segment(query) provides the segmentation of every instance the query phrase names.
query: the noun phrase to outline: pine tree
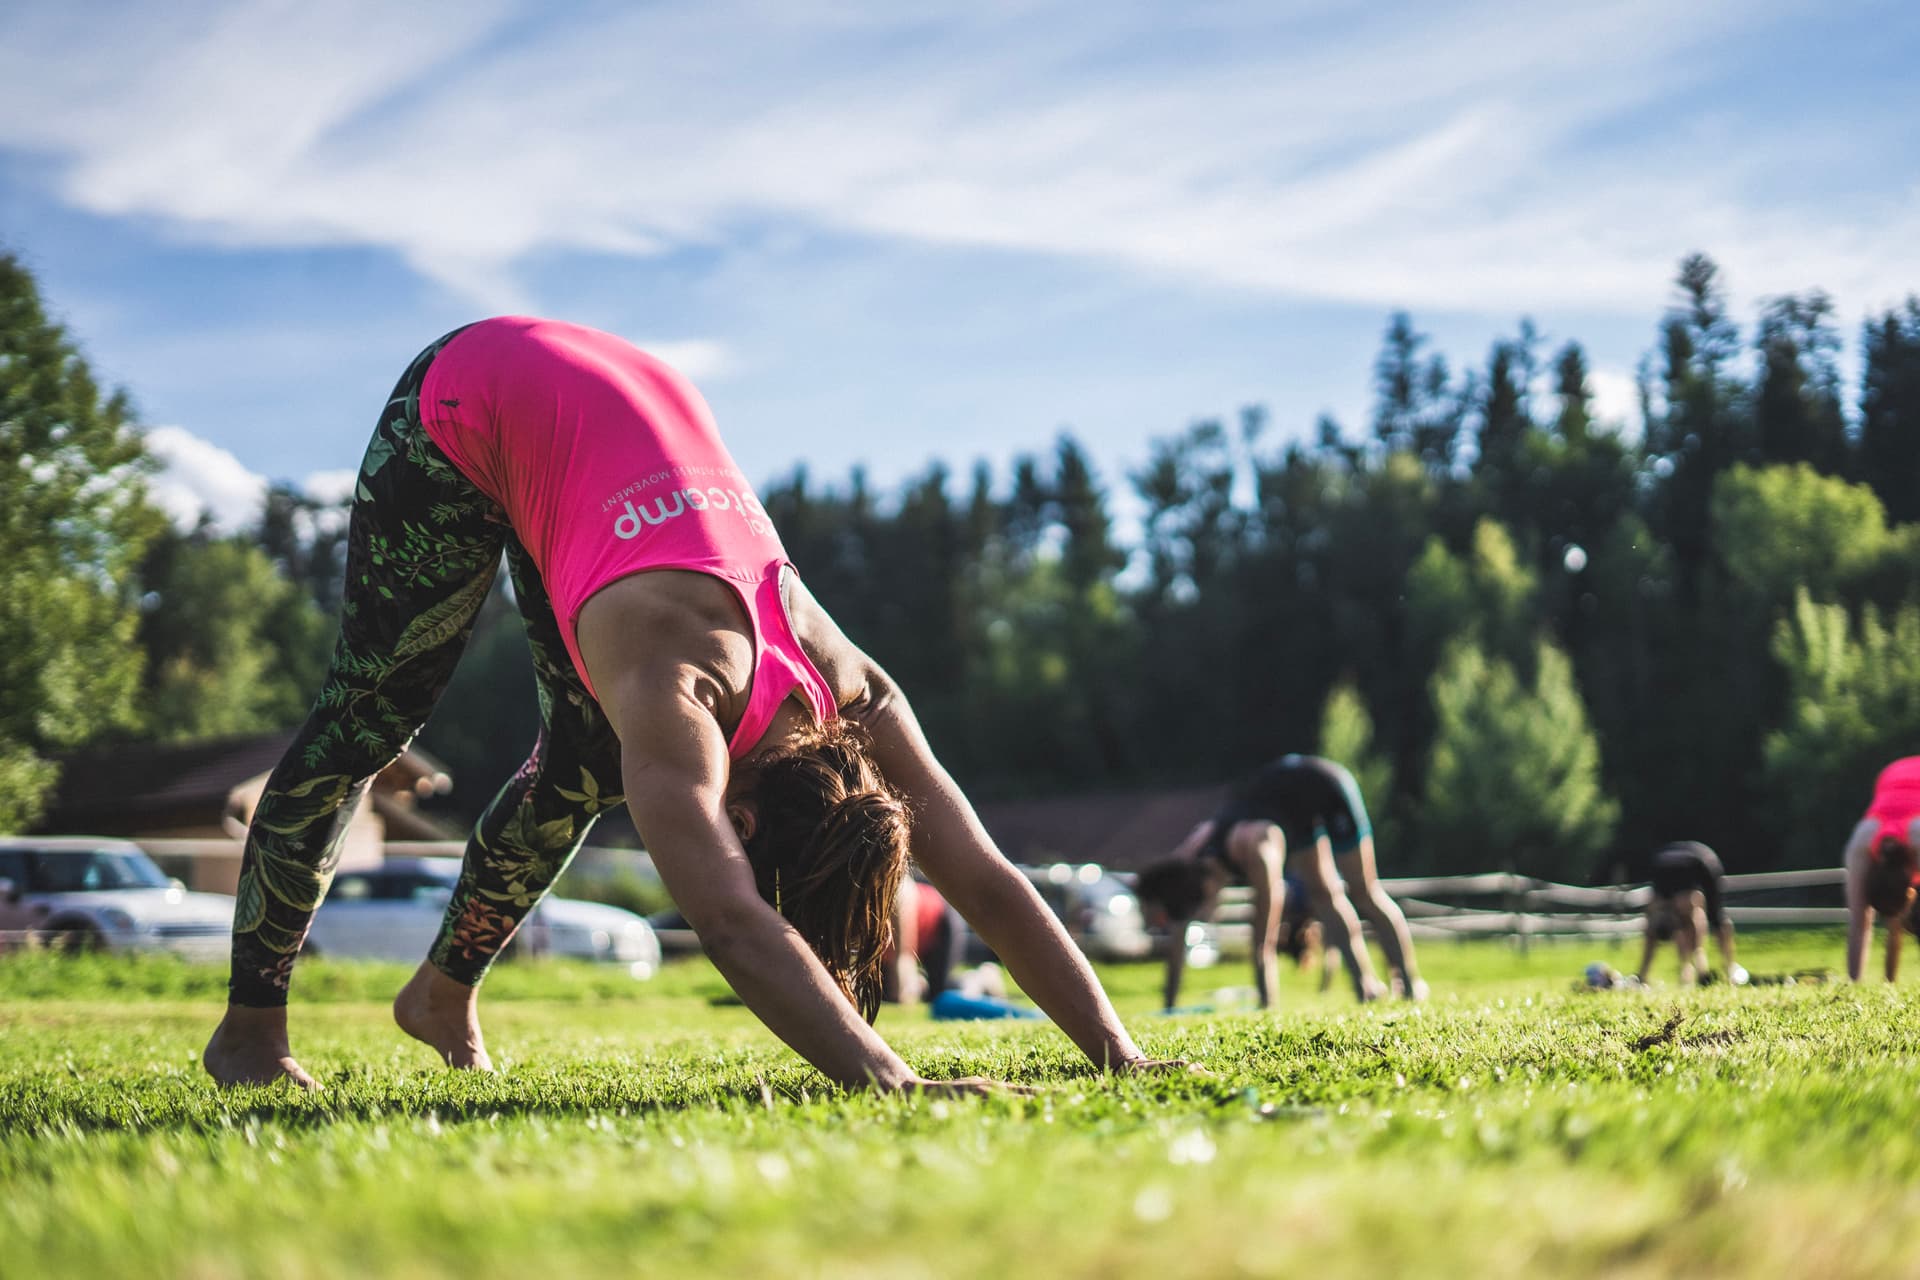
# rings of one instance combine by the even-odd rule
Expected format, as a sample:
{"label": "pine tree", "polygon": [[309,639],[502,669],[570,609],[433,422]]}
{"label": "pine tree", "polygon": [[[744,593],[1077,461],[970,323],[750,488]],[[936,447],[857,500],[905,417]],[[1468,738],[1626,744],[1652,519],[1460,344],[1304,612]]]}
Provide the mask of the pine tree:
{"label": "pine tree", "polygon": [[1910,297],[1902,309],[1891,310],[1867,323],[1864,338],[1864,370],[1858,455],[1859,476],[1872,486],[1885,505],[1890,518],[1899,524],[1920,520],[1920,297]]}
{"label": "pine tree", "polygon": [[1611,841],[1619,810],[1601,781],[1599,748],[1565,654],[1541,642],[1535,660],[1538,673],[1531,685],[1521,680],[1510,663],[1488,657],[1473,643],[1461,640],[1452,647],[1431,685],[1438,723],[1416,840],[1436,872],[1486,871],[1488,863],[1547,878],[1588,878]]}
{"label": "pine tree", "polygon": [[1843,475],[1847,461],[1846,427],[1841,407],[1837,358],[1840,341],[1831,325],[1832,303],[1824,293],[1816,290],[1800,296],[1789,295],[1771,300],[1765,307],[1754,340],[1762,360],[1754,407],[1758,455],[1763,461],[1775,463],[1808,462],[1827,474]]}

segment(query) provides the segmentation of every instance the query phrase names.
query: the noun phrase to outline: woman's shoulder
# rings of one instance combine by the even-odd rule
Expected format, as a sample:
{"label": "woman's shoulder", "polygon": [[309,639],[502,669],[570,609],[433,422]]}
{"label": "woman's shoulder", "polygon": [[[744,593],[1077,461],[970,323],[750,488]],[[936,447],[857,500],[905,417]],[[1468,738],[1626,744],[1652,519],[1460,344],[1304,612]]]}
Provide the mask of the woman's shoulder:
{"label": "woman's shoulder", "polygon": [[797,573],[789,576],[786,603],[795,638],[833,694],[837,705],[846,709],[876,696],[885,678],[877,664],[847,638],[826,610],[809,591]]}

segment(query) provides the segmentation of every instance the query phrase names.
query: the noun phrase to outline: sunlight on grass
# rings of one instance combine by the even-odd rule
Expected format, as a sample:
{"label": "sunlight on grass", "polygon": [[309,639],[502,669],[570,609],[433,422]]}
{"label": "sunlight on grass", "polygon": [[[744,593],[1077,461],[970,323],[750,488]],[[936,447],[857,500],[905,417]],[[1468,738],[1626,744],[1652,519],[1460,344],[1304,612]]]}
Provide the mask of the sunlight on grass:
{"label": "sunlight on grass", "polygon": [[[314,1098],[275,1088],[215,1092],[194,1061],[218,1006],[218,988],[160,962],[0,960],[0,1229],[8,1274],[473,1276],[535,1265],[556,1276],[589,1268],[686,1274],[992,1275],[1598,1274],[1889,1275],[1908,1263],[1906,1224],[1920,1212],[1920,1037],[1914,988],[1820,984],[1591,994],[1573,985],[1592,947],[1430,946],[1433,1002],[1362,1007],[1289,974],[1281,1012],[1165,1018],[1150,1013],[1158,973],[1148,965],[1102,972],[1147,1049],[1204,1061],[1214,1077],[1103,1080],[1047,1026],[934,1023],[917,1011],[883,1013],[882,1029],[924,1073],[997,1075],[1041,1085],[1039,1097],[953,1103],[838,1093],[770,1039],[702,962],[672,966],[657,982],[601,986],[601,976],[541,965],[503,971],[488,1017],[504,1071],[492,1078],[447,1073],[392,1029],[380,1000],[401,974],[385,965],[300,974],[293,1017],[301,1056],[328,1087]],[[1803,934],[1745,940],[1747,964],[1762,975],[1836,964],[1838,938]],[[1243,980],[1232,965],[1200,974],[1199,993]]]}

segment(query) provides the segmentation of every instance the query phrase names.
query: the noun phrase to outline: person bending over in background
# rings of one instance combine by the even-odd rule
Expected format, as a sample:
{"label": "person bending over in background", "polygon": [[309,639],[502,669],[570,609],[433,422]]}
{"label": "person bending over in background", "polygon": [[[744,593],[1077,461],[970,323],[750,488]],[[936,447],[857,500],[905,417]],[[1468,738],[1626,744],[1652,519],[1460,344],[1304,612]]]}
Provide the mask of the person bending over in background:
{"label": "person bending over in background", "polygon": [[965,942],[964,925],[957,914],[933,886],[904,876],[895,905],[892,940],[883,972],[882,1000],[906,1005],[936,999],[952,982],[963,965]]}
{"label": "person bending over in background", "polygon": [[1252,888],[1255,979],[1262,1007],[1270,1007],[1275,996],[1276,951],[1287,891],[1284,876],[1291,875],[1304,889],[1331,943],[1345,961],[1358,998],[1369,1001],[1385,994],[1362,940],[1354,903],[1375,927],[1401,992],[1414,1000],[1426,997],[1426,985],[1418,976],[1405,918],[1379,884],[1370,824],[1356,782],[1344,767],[1323,758],[1293,754],[1277,759],[1235,787],[1220,812],[1199,826],[1165,859],[1141,871],[1136,895],[1165,912],[1173,925],[1164,992],[1166,1008],[1176,1005],[1184,971],[1186,922],[1212,916],[1222,890],[1233,883]]}
{"label": "person bending over in background", "polygon": [[542,725],[529,757],[479,819],[437,941],[394,1003],[398,1024],[453,1066],[490,1069],[477,1014],[477,989],[489,966],[607,808],[625,801],[668,890],[741,1000],[806,1060],[842,1085],[979,1092],[989,1081],[925,1082],[871,1030],[895,898],[910,855],[1006,963],[1021,986],[1096,1065],[1117,1071],[1156,1066],[1131,1041],[1086,961],[1029,883],[1005,860],[930,749],[901,690],[840,631],[803,586],[695,387],[670,368],[614,336],[571,324],[520,317],[480,321],[432,343],[406,370],[381,415],[355,486],[340,640],[312,712],[268,782],[248,832],[236,902],[228,1011],[204,1051],[204,1067],[222,1084],[289,1079],[316,1087],[290,1050],[285,1007],[293,965],[336,866],[348,820],[370,783],[426,722],[471,632],[504,550],[533,654]]}
{"label": "person bending over in background", "polygon": [[1292,960],[1301,974],[1319,973],[1319,990],[1324,992],[1330,987],[1341,960],[1339,953],[1324,946],[1325,930],[1313,912],[1313,904],[1304,884],[1295,877],[1288,875],[1283,877],[1286,893],[1283,905],[1278,950]]}
{"label": "person bending over in background", "polygon": [[1850,980],[1859,981],[1864,971],[1874,918],[1878,916],[1887,927],[1884,975],[1889,982],[1896,980],[1904,930],[1920,932],[1913,905],[1920,875],[1920,755],[1895,760],[1879,774],[1871,804],[1849,838],[1843,854],[1849,924],[1846,964]]}
{"label": "person bending over in background", "polygon": [[1705,946],[1706,934],[1713,932],[1730,981],[1743,985],[1748,975],[1734,960],[1734,928],[1724,912],[1724,870],[1715,852],[1703,843],[1687,841],[1668,845],[1655,853],[1651,865],[1651,898],[1647,907],[1643,953],[1637,976],[1639,983],[1645,984],[1659,943],[1671,940],[1679,956],[1681,983],[1704,982],[1709,974]]}

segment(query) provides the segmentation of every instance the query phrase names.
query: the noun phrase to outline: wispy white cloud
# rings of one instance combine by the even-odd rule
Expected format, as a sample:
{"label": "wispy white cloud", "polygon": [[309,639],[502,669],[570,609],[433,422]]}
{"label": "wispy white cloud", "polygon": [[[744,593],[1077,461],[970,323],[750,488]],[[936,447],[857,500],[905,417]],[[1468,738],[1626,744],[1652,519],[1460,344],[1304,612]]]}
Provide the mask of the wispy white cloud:
{"label": "wispy white cloud", "polygon": [[269,484],[229,452],[176,425],[151,428],[145,435],[148,449],[162,466],[148,484],[153,500],[181,531],[191,531],[206,517],[222,533],[236,532],[258,519]]}
{"label": "wispy white cloud", "polygon": [[322,470],[310,473],[300,486],[307,496],[321,503],[332,504],[344,501],[353,494],[359,474],[355,468]]}
{"label": "wispy white cloud", "polygon": [[0,21],[0,144],[59,157],[65,198],[95,212],[157,216],[185,235],[248,244],[360,244],[387,247],[445,286],[501,310],[537,300],[530,257],[554,249],[643,256],[727,242],[740,225],[774,222],[937,243],[1071,255],[1262,294],[1505,313],[1541,304],[1639,311],[1680,252],[1704,246],[1755,294],[1823,284],[1842,298],[1877,304],[1884,279],[1920,275],[1920,191],[1909,188],[1826,208],[1751,197],[1767,142],[1682,113],[1628,144],[1605,141],[1607,125],[1696,85],[1730,34],[1749,33],[1792,5],[1709,0],[1683,6],[1640,0],[1555,8],[1494,3],[1373,8],[1357,19],[1338,6],[1114,4],[1095,21],[1069,3],[865,6],[717,0],[704,6],[542,11],[501,1],[427,5],[204,3],[189,17],[126,11],[136,39],[98,40],[105,18],[65,19],[42,7]]}
{"label": "wispy white cloud", "polygon": [[[220,534],[240,532],[258,522],[271,482],[250,468],[234,454],[179,425],[149,428],[144,435],[148,449],[160,467],[148,482],[149,497],[183,533],[198,528],[204,518]],[[343,502],[352,495],[358,474],[355,468],[313,471],[295,486],[309,498],[328,506]]]}
{"label": "wispy white cloud", "polygon": [[635,343],[695,382],[708,382],[716,380],[739,367],[733,351],[723,342],[707,339],[667,340],[656,341],[640,338]]}
{"label": "wispy white cloud", "polygon": [[1618,426],[1639,425],[1641,418],[1638,388],[1635,377],[1629,372],[1612,369],[1595,369],[1589,372],[1588,382],[1592,395],[1592,410],[1594,418],[1601,423]]}

